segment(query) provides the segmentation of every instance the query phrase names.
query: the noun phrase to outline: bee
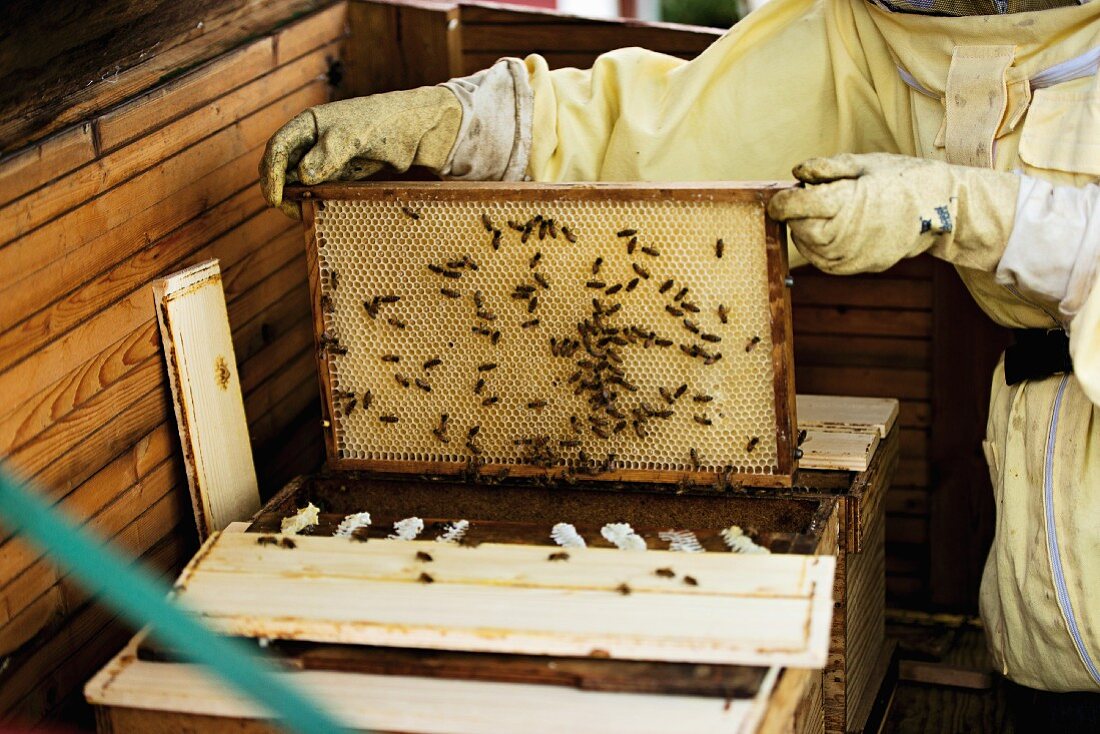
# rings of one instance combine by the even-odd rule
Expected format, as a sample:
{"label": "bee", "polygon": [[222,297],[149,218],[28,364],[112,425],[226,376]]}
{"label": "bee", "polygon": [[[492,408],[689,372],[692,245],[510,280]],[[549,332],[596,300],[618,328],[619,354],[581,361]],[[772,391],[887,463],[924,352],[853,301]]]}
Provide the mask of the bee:
{"label": "bee", "polygon": [[528,401],[527,406],[530,409],[541,409],[547,406],[547,401],[540,399]]}
{"label": "bee", "polygon": [[636,263],[632,263],[632,268],[637,275],[644,279],[649,279],[650,275],[648,270]]}
{"label": "bee", "polygon": [[489,329],[483,326],[472,326],[472,332],[476,334],[486,336],[490,336],[491,332]]}
{"label": "bee", "polygon": [[334,269],[330,271],[330,279],[331,287],[334,291],[338,289],[338,278],[337,271]]}
{"label": "bee", "polygon": [[746,353],[753,351],[762,339],[758,336],[754,336],[746,342],[745,349]]}
{"label": "bee", "polygon": [[722,324],[728,323],[728,310],[726,306],[719,304],[717,311],[720,320]]}
{"label": "bee", "polygon": [[401,296],[392,295],[388,295],[380,297],[380,303],[390,304],[398,302],[401,300]]}
{"label": "bee", "polygon": [[507,226],[512,229],[518,232],[524,232],[525,226],[518,223],[513,220],[509,219],[507,222]]}
{"label": "bee", "polygon": [[685,300],[681,302],[681,308],[688,312],[695,313],[699,313],[700,311],[699,307],[692,303]]}
{"label": "bee", "polygon": [[325,294],[321,296],[320,302],[320,306],[322,313],[334,313],[335,307],[330,296]]}
{"label": "bee", "polygon": [[273,536],[264,535],[256,539],[256,543],[261,546],[274,545],[278,545],[278,539]]}
{"label": "bee", "polygon": [[606,287],[606,283],[604,281],[596,280],[590,280],[586,282],[586,288],[597,289],[602,289]]}
{"label": "bee", "polygon": [[713,396],[703,393],[697,393],[692,398],[693,402],[700,403],[708,403],[714,400]]}
{"label": "bee", "polygon": [[455,299],[461,298],[461,293],[447,288],[441,288],[440,293],[444,296],[448,298]]}
{"label": "bee", "polygon": [[594,261],[591,270],[593,276],[598,275],[603,262],[603,257],[597,257]]}
{"label": "bee", "polygon": [[538,236],[540,240],[544,240],[548,232],[549,224],[549,220],[543,219],[539,225],[539,229]]}
{"label": "bee", "polygon": [[648,255],[652,257],[657,257],[660,255],[659,251],[651,247],[644,246],[641,248],[641,252]]}
{"label": "bee", "polygon": [[627,229],[623,229],[617,232],[617,236],[621,238],[625,238],[634,236],[638,231],[635,229],[629,228]]}
{"label": "bee", "polygon": [[629,281],[625,287],[625,292],[630,292],[634,290],[640,282],[637,277]]}
{"label": "bee", "polygon": [[654,342],[658,347],[669,347],[673,344],[672,340],[667,339],[663,338],[656,338]]}
{"label": "bee", "polygon": [[475,425],[468,429],[467,435],[467,439],[470,440],[477,436],[480,430],[480,425]]}
{"label": "bee", "polygon": [[667,410],[656,411],[652,416],[663,419],[669,419],[674,415],[674,411],[665,409]]}
{"label": "bee", "polygon": [[659,293],[663,294],[670,290],[674,283],[674,279],[669,279],[662,283],[659,289]]}
{"label": "bee", "polygon": [[745,447],[745,452],[749,453],[753,452],[760,442],[760,437],[752,437],[747,443]]}
{"label": "bee", "polygon": [[683,321],[683,326],[689,331],[697,335],[700,331],[699,327],[691,320],[685,318]]}
{"label": "bee", "polygon": [[548,231],[550,235],[553,239],[557,239],[558,235],[558,229],[553,219],[547,220],[548,227]]}
{"label": "bee", "polygon": [[481,364],[477,368],[479,372],[487,372],[496,369],[497,365],[496,363],[489,362]]}
{"label": "bee", "polygon": [[638,240],[637,237],[632,237],[629,241],[627,245],[627,254],[632,255],[637,245]]}
{"label": "bee", "polygon": [[407,377],[400,373],[395,373],[394,376],[395,381],[403,387],[408,388],[411,383]]}
{"label": "bee", "polygon": [[460,279],[462,275],[461,271],[453,270],[444,270],[441,274],[443,277],[451,279]]}
{"label": "bee", "polygon": [[491,241],[491,245],[494,250],[499,250],[502,238],[502,232],[498,229],[493,229],[493,236]]}
{"label": "bee", "polygon": [[665,568],[659,568],[654,571],[655,575],[662,578],[674,578],[676,574],[672,569],[667,567]]}
{"label": "bee", "polygon": [[367,389],[363,396],[362,404],[363,410],[369,409],[373,400],[373,395],[370,389]]}
{"label": "bee", "polygon": [[416,551],[415,559],[420,562],[433,562],[433,557],[429,554],[423,551]]}
{"label": "bee", "polygon": [[704,426],[708,426],[712,425],[712,420],[708,418],[704,415],[697,414],[693,416],[693,420],[697,423]]}
{"label": "bee", "polygon": [[698,347],[694,345],[679,344],[681,351],[690,357],[698,356]]}
{"label": "bee", "polygon": [[608,287],[605,291],[606,295],[613,295],[618,292],[623,288],[622,283],[616,284]]}
{"label": "bee", "polygon": [[805,439],[806,439],[807,433],[806,429],[801,429],[798,433],[796,446],[801,446]]}
{"label": "bee", "polygon": [[415,378],[414,382],[417,387],[425,392],[431,392],[432,388],[428,383],[420,378]]}
{"label": "bee", "polygon": [[562,226],[561,231],[565,237],[570,243],[575,244],[577,240],[576,236],[567,226]]}
{"label": "bee", "polygon": [[474,394],[479,395],[481,394],[486,384],[485,379],[479,378],[474,388]]}
{"label": "bee", "polygon": [[477,456],[481,455],[483,452],[482,448],[472,441],[466,441],[466,448],[470,451]]}
{"label": "bee", "polygon": [[472,299],[476,308],[480,310],[484,305],[483,295],[480,290],[473,292]]}
{"label": "bee", "polygon": [[600,426],[593,425],[591,430],[599,437],[606,440],[610,437],[610,433],[604,428]]}
{"label": "bee", "polygon": [[688,388],[688,386],[686,383],[679,386],[674,393],[674,398],[677,400],[681,398]]}
{"label": "bee", "polygon": [[434,583],[434,578],[430,575],[428,573],[422,572],[419,576],[417,580],[421,583],[428,584]]}
{"label": "bee", "polygon": [[685,575],[683,578],[683,583],[686,585],[696,587],[699,585],[697,579],[689,575]]}
{"label": "bee", "polygon": [[407,206],[402,206],[401,209],[404,214],[415,221],[415,220],[419,220],[421,216],[419,212],[414,210]]}
{"label": "bee", "polygon": [[486,231],[490,232],[494,231],[494,227],[492,222],[488,214],[483,212],[481,215],[481,220]]}
{"label": "bee", "polygon": [[628,584],[622,583],[616,587],[616,591],[620,594],[624,596],[631,594],[631,589]]}
{"label": "bee", "polygon": [[442,360],[437,357],[430,359],[423,363],[422,368],[425,370],[429,370],[433,368],[442,364]]}
{"label": "bee", "polygon": [[364,301],[364,307],[368,315],[372,319],[376,319],[380,304],[380,299],[376,296],[370,301]]}
{"label": "bee", "polygon": [[532,319],[528,320],[521,323],[521,328],[526,329],[537,327],[541,321],[537,318]]}
{"label": "bee", "polygon": [[532,274],[534,279],[543,289],[550,290],[550,285],[547,279],[539,272],[536,272]]}
{"label": "bee", "polygon": [[428,263],[427,267],[432,273],[442,275],[445,271],[445,269],[433,263]]}
{"label": "bee", "polygon": [[484,310],[478,310],[475,315],[478,319],[489,321],[493,321],[497,318],[496,314],[490,311]]}
{"label": "bee", "polygon": [[434,427],[431,432],[436,439],[445,444],[449,443],[449,438],[446,434],[444,430],[439,427]]}
{"label": "bee", "polygon": [[521,243],[526,244],[534,227],[534,219],[527,221],[522,231],[521,239]]}
{"label": "bee", "polygon": [[573,431],[578,434],[582,433],[582,428],[579,420],[576,415],[570,415],[570,424]]}
{"label": "bee", "polygon": [[379,420],[384,423],[393,424],[397,423],[400,419],[396,416],[390,415],[380,415]]}
{"label": "bee", "polygon": [[367,542],[369,539],[369,527],[359,527],[352,531],[351,539],[358,542]]}
{"label": "bee", "polygon": [[717,353],[713,355],[709,355],[704,358],[704,365],[712,365],[722,359],[722,353]]}
{"label": "bee", "polygon": [[400,363],[400,356],[392,354],[385,354],[381,356],[381,361],[389,363]]}
{"label": "bee", "polygon": [[493,395],[482,400],[482,406],[486,406],[486,407],[494,405],[499,402],[499,396]]}
{"label": "bee", "polygon": [[492,332],[490,339],[492,345],[496,345],[499,341],[501,337],[501,333],[498,329]]}
{"label": "bee", "polygon": [[618,420],[612,429],[613,433],[617,434],[621,432],[626,428],[627,424],[626,420]]}
{"label": "bee", "polygon": [[386,321],[392,326],[403,331],[406,327],[406,322],[403,320],[395,317],[391,317]]}
{"label": "bee", "polygon": [[457,259],[455,260],[451,260],[446,263],[447,267],[453,269],[457,269],[465,267],[467,263],[466,259]]}
{"label": "bee", "polygon": [[674,399],[672,395],[668,389],[662,386],[659,389],[659,393],[666,403],[670,405],[674,403]]}
{"label": "bee", "polygon": [[716,242],[715,249],[716,259],[722,259],[724,252],[724,242],[722,238],[718,238]]}
{"label": "bee", "polygon": [[527,309],[528,313],[533,313],[538,306],[538,296],[533,296],[529,302]]}
{"label": "bee", "polygon": [[529,268],[534,269],[538,264],[542,257],[542,252],[537,252],[529,259]]}
{"label": "bee", "polygon": [[674,301],[680,302],[686,295],[689,291],[689,287],[682,287],[677,293],[674,297]]}
{"label": "bee", "polygon": [[722,341],[721,337],[715,334],[707,333],[701,334],[701,339],[708,342],[713,343],[717,343]]}
{"label": "bee", "polygon": [[354,410],[356,406],[358,401],[356,397],[352,396],[348,401],[344,409],[345,415],[350,415]]}
{"label": "bee", "polygon": [[549,553],[547,560],[550,561],[568,561],[570,557],[567,552],[555,552],[550,554]]}

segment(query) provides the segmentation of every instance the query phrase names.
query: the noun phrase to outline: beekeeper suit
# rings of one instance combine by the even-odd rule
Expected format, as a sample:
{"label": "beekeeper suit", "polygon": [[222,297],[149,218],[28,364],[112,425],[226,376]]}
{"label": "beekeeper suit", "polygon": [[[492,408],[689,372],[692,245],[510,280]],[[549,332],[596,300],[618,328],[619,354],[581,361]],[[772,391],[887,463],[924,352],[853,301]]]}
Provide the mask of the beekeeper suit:
{"label": "beekeeper suit", "polygon": [[540,180],[722,180],[787,178],[792,164],[805,186],[775,196],[769,211],[789,224],[793,242],[805,259],[829,273],[876,271],[926,251],[954,263],[973,296],[991,318],[1037,344],[997,366],[985,447],[997,499],[996,535],[982,581],[981,608],[994,658],[1006,676],[1026,686],[1054,691],[1100,690],[1100,420],[1100,290],[1093,281],[1100,257],[1100,191],[1091,183],[1100,173],[1100,5],[1041,0],[887,0],[775,0],[740,23],[690,63],[641,49],[623,49],[601,56],[590,70],[549,70],[543,58],[507,59],[470,77],[431,87],[322,105],[297,116],[270,141],[261,169],[265,196],[293,216],[294,204],[282,200],[283,182],[362,178],[386,164],[400,170],[417,163],[456,179]]}

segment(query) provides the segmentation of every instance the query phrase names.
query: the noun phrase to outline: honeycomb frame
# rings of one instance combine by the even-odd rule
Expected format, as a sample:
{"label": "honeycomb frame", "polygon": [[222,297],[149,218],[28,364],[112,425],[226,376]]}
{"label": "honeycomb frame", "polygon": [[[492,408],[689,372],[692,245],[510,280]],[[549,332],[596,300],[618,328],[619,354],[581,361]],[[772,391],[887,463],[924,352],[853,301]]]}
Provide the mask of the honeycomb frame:
{"label": "honeycomb frame", "polygon": [[327,454],[330,468],[416,474],[558,477],[689,486],[789,486],[797,466],[791,318],[784,228],[766,216],[767,200],[784,185],[774,183],[598,184],[355,182],[288,188],[287,196],[302,202]]}

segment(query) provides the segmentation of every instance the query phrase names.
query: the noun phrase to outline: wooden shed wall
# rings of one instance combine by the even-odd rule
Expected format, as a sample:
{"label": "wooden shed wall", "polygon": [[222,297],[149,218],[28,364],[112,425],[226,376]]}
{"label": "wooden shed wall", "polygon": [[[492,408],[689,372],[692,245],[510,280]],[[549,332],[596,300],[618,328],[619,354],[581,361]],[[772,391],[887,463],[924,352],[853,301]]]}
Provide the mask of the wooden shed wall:
{"label": "wooden shed wall", "polygon": [[[894,486],[887,499],[887,590],[892,603],[969,610],[976,608],[978,581],[991,536],[992,504],[980,443],[984,430],[989,375],[1005,339],[972,303],[951,267],[927,257],[919,257],[878,275],[840,278],[805,269],[796,273],[793,291],[797,388],[798,392],[895,397],[901,399],[901,460]],[[434,83],[482,69],[502,56],[541,53],[552,67],[589,67],[600,53],[619,47],[639,46],[690,60],[722,35],[719,29],[581,18],[481,3],[429,3],[416,0],[349,0],[349,21],[356,43],[347,49],[347,95],[360,95]]]}
{"label": "wooden shed wall", "polygon": [[[160,276],[212,256],[221,259],[230,320],[261,486],[270,493],[295,473],[315,468],[320,460],[317,395],[304,254],[299,225],[266,208],[256,184],[258,159],[270,134],[301,109],[331,99],[330,68],[339,58],[345,30],[345,5],[307,0],[196,3],[204,15],[205,34],[166,25],[163,39],[145,39],[157,49],[101,83],[7,109],[0,118],[0,134],[7,149],[49,130],[53,135],[0,159],[0,456],[67,511],[161,573],[172,575],[195,547],[195,535],[149,282]],[[78,695],[85,680],[123,643],[128,632],[35,549],[0,529],[0,720],[40,721]],[[52,111],[43,124],[25,124],[42,110]],[[54,120],[81,121],[58,128]],[[132,2],[148,10],[158,3]]]}

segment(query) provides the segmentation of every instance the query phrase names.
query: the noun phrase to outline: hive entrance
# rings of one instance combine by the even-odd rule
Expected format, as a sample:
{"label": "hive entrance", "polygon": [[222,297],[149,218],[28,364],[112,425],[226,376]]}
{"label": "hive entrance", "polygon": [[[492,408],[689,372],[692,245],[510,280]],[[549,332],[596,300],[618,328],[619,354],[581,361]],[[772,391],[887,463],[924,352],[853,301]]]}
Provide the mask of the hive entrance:
{"label": "hive entrance", "polygon": [[519,474],[553,472],[606,478],[775,484],[790,482],[793,389],[789,389],[789,309],[782,283],[786,268],[780,243],[765,220],[766,190],[724,188],[421,184],[415,185],[344,184],[315,187],[305,197],[325,398],[330,423],[329,450],[334,466],[434,472],[480,471]]}

